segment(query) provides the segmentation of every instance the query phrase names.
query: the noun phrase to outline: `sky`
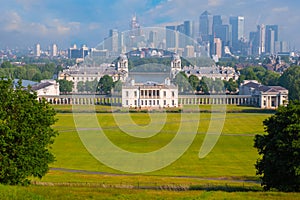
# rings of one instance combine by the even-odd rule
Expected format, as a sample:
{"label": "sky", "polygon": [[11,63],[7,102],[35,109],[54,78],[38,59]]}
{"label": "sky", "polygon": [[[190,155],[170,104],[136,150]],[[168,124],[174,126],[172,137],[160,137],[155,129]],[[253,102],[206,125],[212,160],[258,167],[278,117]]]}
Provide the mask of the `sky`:
{"label": "sky", "polygon": [[75,43],[79,46],[85,44],[89,47],[94,47],[103,41],[104,37],[108,36],[109,29],[116,28],[121,31],[125,31],[129,29],[129,23],[132,16],[137,15],[141,27],[150,27],[163,26],[169,23],[176,22],[181,23],[186,20],[192,20],[198,25],[200,14],[206,10],[213,15],[221,15],[225,24],[230,16],[245,16],[245,37],[249,38],[249,31],[256,31],[256,26],[260,24],[270,25],[275,24],[279,25],[279,38],[280,40],[289,42],[292,48],[300,49],[299,25],[300,19],[300,1],[296,0],[197,0],[100,0],[0,0],[0,49],[7,48],[25,48],[34,46],[35,43],[40,43],[42,49],[46,49],[49,45],[56,43],[60,49],[68,48]]}

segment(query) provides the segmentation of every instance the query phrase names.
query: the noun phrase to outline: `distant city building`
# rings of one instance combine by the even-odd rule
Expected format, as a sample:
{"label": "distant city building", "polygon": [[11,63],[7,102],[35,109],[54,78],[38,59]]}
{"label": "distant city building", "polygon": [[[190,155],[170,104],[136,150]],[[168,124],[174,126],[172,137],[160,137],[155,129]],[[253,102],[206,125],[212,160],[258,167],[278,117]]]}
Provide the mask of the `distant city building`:
{"label": "distant city building", "polygon": [[217,58],[220,59],[222,56],[222,42],[220,38],[214,38],[214,56],[215,54]]}
{"label": "distant city building", "polygon": [[274,50],[276,50],[275,45],[278,40],[278,25],[266,25],[266,44],[265,44],[266,46],[265,51],[266,49],[266,53],[273,54],[278,53]]}
{"label": "distant city building", "polygon": [[229,22],[231,26],[232,36],[231,35],[232,43],[232,47],[234,51],[240,51],[240,45],[239,47],[240,41],[243,41],[245,37],[244,32],[245,20],[243,16],[233,16],[229,18]]}
{"label": "distant city building", "polygon": [[191,58],[196,57],[195,54],[195,50],[194,46],[190,45],[187,45],[185,48],[185,55],[187,58]]}
{"label": "distant city building", "polygon": [[109,32],[109,41],[110,43],[108,49],[113,52],[117,53],[119,50],[119,34],[117,29],[111,29]]}
{"label": "distant city building", "polygon": [[200,40],[203,42],[205,42],[209,41],[210,34],[211,36],[212,34],[212,18],[211,14],[207,11],[205,11],[200,15],[199,22],[199,32]]}
{"label": "distant city building", "polygon": [[157,48],[158,44],[158,35],[157,31],[150,31],[149,36],[149,46],[152,48]]}
{"label": "distant city building", "polygon": [[266,32],[265,31],[265,25],[262,24],[261,26],[258,26],[259,42],[259,51],[258,49],[259,55],[266,53],[265,52],[265,43],[266,45],[265,41],[266,37],[265,36]]}
{"label": "distant city building", "polygon": [[146,108],[150,109],[155,108],[153,109],[172,107],[178,107],[178,88],[174,85],[173,85],[169,79],[166,79],[165,83],[162,84],[153,82],[139,83],[135,83],[134,80],[122,86],[122,107],[133,108]]}
{"label": "distant city building", "polygon": [[85,45],[81,45],[83,46],[79,49],[78,49],[76,44],[74,44],[73,47],[69,48],[68,51],[68,58],[71,59],[76,59],[77,64],[78,62],[82,62],[84,59],[89,53],[89,48]]}
{"label": "distant city building", "polygon": [[41,55],[41,47],[39,43],[38,42],[35,46],[35,51],[34,52],[35,56],[40,57]]}
{"label": "distant city building", "polygon": [[178,47],[177,42],[177,38],[176,27],[174,26],[166,26],[166,48],[168,49],[172,48],[176,48]]}
{"label": "distant city building", "polygon": [[51,56],[54,57],[58,56],[58,48],[56,44],[53,44],[51,50]]}

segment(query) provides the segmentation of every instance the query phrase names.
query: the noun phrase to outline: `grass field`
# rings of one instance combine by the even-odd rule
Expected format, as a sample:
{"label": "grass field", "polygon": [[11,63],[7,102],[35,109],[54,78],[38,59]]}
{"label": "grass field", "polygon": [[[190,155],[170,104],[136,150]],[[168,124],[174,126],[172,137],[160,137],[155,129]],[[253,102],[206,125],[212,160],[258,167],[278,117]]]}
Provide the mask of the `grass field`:
{"label": "grass field", "polygon": [[[231,176],[242,177],[247,176],[254,177],[255,173],[254,164],[257,158],[256,150],[253,147],[253,136],[258,133],[263,133],[262,121],[269,116],[268,114],[232,113],[227,114],[222,134],[218,142],[213,150],[208,156],[203,159],[197,157],[211,118],[211,114],[207,113],[201,113],[200,118],[200,123],[197,134],[193,143],[185,154],[175,162],[166,168],[149,174],[154,175],[181,176],[194,176],[217,177],[222,176],[233,177]],[[88,153],[81,142],[75,129],[72,114],[58,114],[59,120],[54,128],[59,130],[60,134],[53,146],[53,151],[56,156],[57,161],[51,166],[58,168],[76,169],[92,171],[97,171],[115,173],[123,173],[107,167],[99,162]],[[135,138],[123,133],[114,121],[112,114],[107,113],[97,115],[99,121],[102,128],[111,141],[120,147],[129,151],[138,152],[149,152],[160,148],[172,140],[178,128],[180,120],[179,114],[169,113],[167,121],[164,127],[160,133],[153,137],[145,139]],[[143,124],[149,120],[148,113],[132,113],[131,116],[137,124]],[[192,113],[188,118],[192,119],[198,116]],[[189,127],[189,123],[193,123],[193,119],[189,122],[185,122]],[[115,114],[122,116],[123,114]],[[154,114],[159,116],[160,114]]]}
{"label": "grass field", "polygon": [[[57,161],[51,164],[52,169],[43,179],[33,179],[33,185],[27,187],[15,186],[0,186],[0,199],[295,199],[300,198],[299,193],[263,192],[255,174],[254,164],[259,155],[253,147],[253,139],[255,134],[263,134],[264,130],[261,122],[271,114],[255,113],[245,113],[239,112],[248,108],[244,107],[227,107],[233,112],[227,113],[222,133],[213,150],[203,159],[198,158],[198,154],[212,117],[210,113],[200,113],[200,123],[197,129],[197,134],[192,144],[180,158],[165,168],[145,174],[129,174],[109,168],[94,158],[86,149],[82,143],[76,130],[72,114],[68,113],[71,107],[58,105],[57,110],[63,109],[67,113],[57,113],[58,120],[54,127],[60,134],[56,139],[52,149]],[[112,113],[104,113],[96,115],[100,125],[109,139],[118,146],[126,150],[134,152],[149,152],[159,149],[170,142],[174,137],[179,126],[181,113],[168,113],[166,123],[157,135],[147,138],[136,138],[128,135],[119,129]],[[151,122],[148,113],[131,113],[130,116],[135,123],[144,126]],[[189,113],[187,119],[183,124],[188,133],[190,127],[199,116],[195,113]],[[124,113],[115,113],[119,119],[127,121]],[[162,118],[162,113],[153,113],[154,118]],[[88,119],[89,114],[79,113],[82,117]],[[220,120],[217,113],[212,120]],[[108,107],[96,107],[100,110],[104,110]],[[87,133],[92,130],[86,129]]]}

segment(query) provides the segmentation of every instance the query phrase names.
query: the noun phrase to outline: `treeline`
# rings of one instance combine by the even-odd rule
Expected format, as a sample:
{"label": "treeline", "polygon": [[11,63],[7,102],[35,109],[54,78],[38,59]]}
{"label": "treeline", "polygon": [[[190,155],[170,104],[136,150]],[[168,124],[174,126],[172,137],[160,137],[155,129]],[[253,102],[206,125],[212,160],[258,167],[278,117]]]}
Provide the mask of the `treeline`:
{"label": "treeline", "polygon": [[38,82],[44,79],[52,79],[55,74],[58,74],[59,71],[63,69],[61,68],[63,67],[57,66],[53,63],[48,63],[41,65],[32,64],[28,64],[23,66],[19,66],[11,64],[9,61],[6,61],[1,64],[0,69],[0,77],[14,79],[18,79],[36,81]]}
{"label": "treeline", "polygon": [[248,67],[241,70],[240,71],[240,76],[238,82],[239,84],[243,82],[245,80],[256,80],[264,85],[273,86],[279,85],[279,82],[280,74],[272,71],[268,70],[261,66],[255,66],[251,67]]}
{"label": "treeline", "polygon": [[183,72],[181,72],[176,75],[174,82],[178,87],[178,90],[179,94],[203,94],[224,93],[232,93],[232,94],[236,93],[238,89],[238,85],[237,82],[232,79],[228,81],[217,78],[214,80],[206,77],[202,77],[199,81],[199,78],[195,75],[190,75],[188,78],[187,75]]}
{"label": "treeline", "polygon": [[[129,70],[137,72],[154,72],[152,71],[159,72],[163,72],[170,71],[170,67],[172,59],[171,57],[158,57],[142,58],[144,59],[132,57],[128,59],[128,66]],[[213,65],[213,61],[209,58],[208,58],[202,57],[204,58],[181,58],[182,66],[197,66],[204,67],[211,66]]]}

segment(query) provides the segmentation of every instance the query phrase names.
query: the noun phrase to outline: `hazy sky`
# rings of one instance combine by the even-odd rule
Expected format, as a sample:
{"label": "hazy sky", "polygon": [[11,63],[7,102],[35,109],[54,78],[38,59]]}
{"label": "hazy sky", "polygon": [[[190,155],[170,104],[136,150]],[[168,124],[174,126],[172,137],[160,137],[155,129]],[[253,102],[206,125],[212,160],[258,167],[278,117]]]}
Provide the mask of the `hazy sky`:
{"label": "hazy sky", "polygon": [[207,9],[213,15],[222,15],[225,22],[231,16],[241,15],[245,17],[246,33],[246,37],[249,38],[249,31],[255,31],[258,24],[279,24],[279,39],[290,42],[292,47],[300,48],[299,24],[300,20],[300,1],[296,0],[154,0],[150,1],[142,0],[0,0],[0,48],[28,47],[33,45],[38,42],[42,45],[42,49],[46,49],[49,44],[56,43],[61,48],[69,48],[74,42],[78,45],[86,44],[90,47],[93,47],[100,43],[108,34],[109,29],[114,28],[124,31],[129,29],[129,22],[132,16],[136,14],[142,27],[155,26],[172,22],[182,22],[185,20],[194,20],[197,25],[200,14]]}

